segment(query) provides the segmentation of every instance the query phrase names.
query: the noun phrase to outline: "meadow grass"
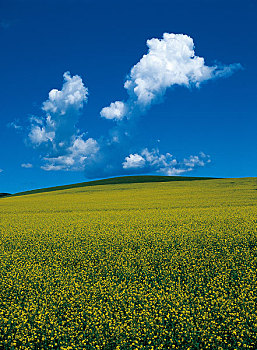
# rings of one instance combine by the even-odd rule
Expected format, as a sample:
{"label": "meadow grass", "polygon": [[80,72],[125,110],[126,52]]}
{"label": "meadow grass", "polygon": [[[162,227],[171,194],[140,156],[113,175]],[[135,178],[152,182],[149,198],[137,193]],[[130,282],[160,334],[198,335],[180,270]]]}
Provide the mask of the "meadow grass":
{"label": "meadow grass", "polygon": [[104,350],[169,349],[257,349],[257,343],[257,178],[223,179],[203,181],[177,181],[162,183],[136,183],[74,188],[46,193],[40,193],[16,197],[7,197],[0,200],[0,349],[100,349]]}

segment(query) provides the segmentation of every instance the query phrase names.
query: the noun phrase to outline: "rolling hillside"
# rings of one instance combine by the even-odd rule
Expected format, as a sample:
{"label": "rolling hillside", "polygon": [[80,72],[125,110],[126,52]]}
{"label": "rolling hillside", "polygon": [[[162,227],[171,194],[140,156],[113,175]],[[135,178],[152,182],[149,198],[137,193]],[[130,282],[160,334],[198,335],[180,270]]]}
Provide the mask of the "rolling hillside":
{"label": "rolling hillside", "polygon": [[228,350],[245,348],[253,350],[257,349],[257,335],[256,331],[257,305],[257,178],[229,179],[218,179],[187,181],[137,182],[130,178],[115,184],[80,186],[55,188],[49,192],[35,192],[30,195],[5,197],[0,200],[0,255],[1,259],[0,274],[0,330],[0,348],[5,350],[14,349],[99,350],[216,349]]}
{"label": "rolling hillside", "polygon": [[[13,196],[17,196],[30,194],[37,193],[50,192],[59,190],[63,190],[81,187],[92,186],[104,185],[111,184],[117,184],[136,183],[159,182],[182,181],[208,180],[213,179],[208,177],[197,177],[175,176],[157,176],[145,175],[143,176],[129,176],[117,177],[92,181],[73,184],[68,185],[51,187],[47,188],[38,189],[27,191],[25,191],[13,194]],[[4,194],[7,195],[9,194]]]}
{"label": "rolling hillside", "polygon": [[0,198],[3,197],[9,196],[11,194],[7,193],[0,193]]}

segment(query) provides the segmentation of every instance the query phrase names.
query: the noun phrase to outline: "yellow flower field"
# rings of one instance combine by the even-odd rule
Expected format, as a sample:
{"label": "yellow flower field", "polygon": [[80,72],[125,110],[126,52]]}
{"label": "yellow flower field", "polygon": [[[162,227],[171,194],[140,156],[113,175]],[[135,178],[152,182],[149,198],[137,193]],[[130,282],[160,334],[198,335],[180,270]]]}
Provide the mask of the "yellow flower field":
{"label": "yellow flower field", "polygon": [[17,197],[1,198],[0,205],[0,349],[102,349],[106,350],[167,349],[257,349],[257,178],[235,179],[110,185],[79,188]]}

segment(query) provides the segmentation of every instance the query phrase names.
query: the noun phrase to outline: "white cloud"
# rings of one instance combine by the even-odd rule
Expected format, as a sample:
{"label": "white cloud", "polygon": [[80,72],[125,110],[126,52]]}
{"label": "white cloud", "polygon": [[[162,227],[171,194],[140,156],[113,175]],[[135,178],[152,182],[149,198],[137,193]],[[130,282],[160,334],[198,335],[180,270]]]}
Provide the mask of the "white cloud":
{"label": "white cloud", "polygon": [[163,33],[163,39],[158,39],[154,38],[147,41],[148,51],[132,69],[124,86],[128,93],[129,97],[126,102],[117,101],[112,103],[109,107],[103,108],[100,113],[103,118],[120,120],[125,117],[129,117],[134,114],[141,114],[154,103],[157,103],[164,94],[168,88],[174,85],[183,85],[187,87],[194,86],[199,87],[202,82],[212,79],[230,75],[236,70],[241,68],[241,64],[234,64],[226,66],[206,66],[203,58],[195,55],[193,39],[187,35]]}
{"label": "white cloud", "polygon": [[32,115],[29,119],[31,124],[34,124],[43,125],[43,120],[40,118],[36,116]]}
{"label": "white cloud", "polygon": [[21,166],[23,168],[31,168],[34,166],[30,163],[22,163]]}
{"label": "white cloud", "polygon": [[205,155],[204,157],[194,156],[191,155],[188,159],[184,159],[184,165],[189,168],[194,168],[196,166],[204,166],[206,161],[207,162],[209,163],[210,161],[209,159],[205,160]]}
{"label": "white cloud", "polygon": [[77,133],[76,124],[78,121],[80,111],[83,107],[83,105],[87,100],[88,90],[84,85],[82,79],[77,75],[71,77],[69,71],[63,74],[64,82],[62,90],[53,89],[49,92],[49,96],[48,100],[44,102],[42,108],[46,115],[42,118],[34,116],[30,117],[31,126],[31,130],[28,136],[30,140],[33,144],[38,145],[50,141],[55,144],[59,144],[63,138],[67,139],[73,137],[74,134]]}
{"label": "white cloud", "polygon": [[101,116],[106,118],[107,119],[112,119],[121,120],[126,114],[127,109],[125,104],[124,103],[120,101],[116,101],[116,102],[110,104],[110,106],[108,107],[103,108],[100,113]]}
{"label": "white cloud", "polygon": [[138,154],[130,154],[129,156],[125,158],[125,162],[123,163],[123,167],[124,169],[137,168],[143,168],[145,165],[146,160],[140,155]]}
{"label": "white cloud", "polygon": [[40,146],[41,156],[45,163],[40,167],[45,170],[83,170],[84,162],[87,157],[92,157],[98,150],[98,146],[97,141],[90,138],[86,140],[85,134],[81,134],[76,125],[79,119],[80,113],[85,102],[87,102],[88,90],[84,85],[81,77],[77,75],[71,76],[69,72],[64,73],[64,82],[61,90],[53,89],[49,92],[49,97],[43,104],[42,110],[46,113],[42,117],[34,116],[30,117],[30,130],[28,134],[28,139],[31,145],[36,148]]}
{"label": "white cloud", "polygon": [[176,159],[169,153],[164,154],[160,154],[159,149],[154,149],[151,151],[150,152],[147,148],[143,150],[141,154],[145,157],[146,161],[152,166],[158,168],[166,167],[176,165],[177,163]]}
{"label": "white cloud", "polygon": [[85,141],[83,140],[83,136],[79,136],[74,138],[72,145],[67,149],[65,155],[61,155],[57,157],[45,157],[44,160],[48,163],[40,168],[48,171],[51,170],[63,170],[67,171],[71,170],[76,171],[80,171],[84,170],[85,165],[85,161],[88,157],[92,157],[99,151],[99,146],[96,140],[90,138]]}
{"label": "white cloud", "polygon": [[49,141],[53,141],[55,136],[55,131],[50,131],[50,130],[47,132],[45,127],[41,127],[37,125],[32,125],[31,130],[28,136],[31,142],[36,145],[40,145],[41,143]]}
{"label": "white cloud", "polygon": [[78,136],[80,137],[75,138],[73,143],[71,147],[69,149],[71,153],[75,156],[87,155],[96,153],[98,151],[99,147],[97,141],[92,138],[90,138],[85,141],[82,138],[82,136]]}
{"label": "white cloud", "polygon": [[158,149],[154,149],[150,152],[146,147],[139,155],[138,153],[132,154],[125,158],[125,162],[122,163],[124,169],[136,169],[140,168],[146,172],[156,173],[160,173],[171,176],[172,175],[179,175],[186,172],[189,172],[198,167],[204,166],[210,162],[210,157],[202,152],[196,156],[190,156],[189,158],[179,162],[169,153],[161,154]]}
{"label": "white cloud", "polygon": [[3,172],[3,169],[0,169],[0,173]]}
{"label": "white cloud", "polygon": [[160,169],[158,172],[163,174],[167,176],[178,176],[184,173],[191,171],[193,169],[185,169],[173,167],[168,168]]}
{"label": "white cloud", "polygon": [[46,164],[48,165],[41,166],[41,170],[42,169],[46,171],[58,171],[63,170],[63,167],[61,166],[59,166],[51,164]]}
{"label": "white cloud", "polygon": [[87,101],[88,89],[84,85],[80,76],[76,75],[71,77],[69,72],[65,72],[63,76],[64,78],[64,83],[61,91],[56,89],[52,89],[49,93],[49,99],[43,103],[43,108],[42,108],[45,112],[57,114],[62,115],[66,114],[69,109],[79,110],[83,107],[83,103]]}

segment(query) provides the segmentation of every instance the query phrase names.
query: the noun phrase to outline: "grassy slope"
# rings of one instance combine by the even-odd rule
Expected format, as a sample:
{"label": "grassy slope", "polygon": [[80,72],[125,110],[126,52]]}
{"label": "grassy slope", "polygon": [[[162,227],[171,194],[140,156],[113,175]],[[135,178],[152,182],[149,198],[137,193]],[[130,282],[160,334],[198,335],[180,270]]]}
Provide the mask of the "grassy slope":
{"label": "grassy slope", "polygon": [[158,182],[182,181],[206,180],[213,179],[208,177],[196,177],[174,176],[158,176],[144,175],[142,176],[129,176],[117,177],[105,179],[79,183],[61,186],[57,186],[53,187],[38,189],[27,191],[20,192],[11,196],[18,196],[38,193],[49,192],[69,189],[81,187],[114,184],[137,183]]}
{"label": "grassy slope", "polygon": [[8,197],[0,200],[0,230],[1,234],[0,255],[0,316],[0,348],[5,350],[14,349],[94,349],[108,350],[113,349],[128,350],[137,348],[142,350],[163,349],[221,349],[226,350],[246,348],[253,350],[257,349],[256,321],[257,317],[257,282],[256,278],[257,260],[257,178],[252,178],[238,179],[220,179],[205,181],[185,181],[111,184],[107,186],[78,187],[47,193],[36,193],[30,196]]}

